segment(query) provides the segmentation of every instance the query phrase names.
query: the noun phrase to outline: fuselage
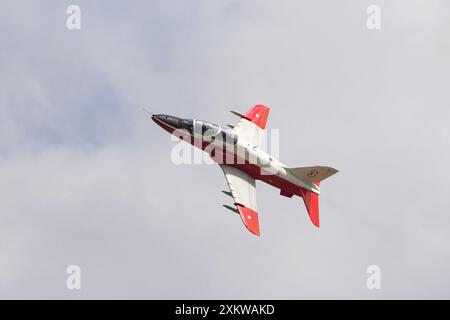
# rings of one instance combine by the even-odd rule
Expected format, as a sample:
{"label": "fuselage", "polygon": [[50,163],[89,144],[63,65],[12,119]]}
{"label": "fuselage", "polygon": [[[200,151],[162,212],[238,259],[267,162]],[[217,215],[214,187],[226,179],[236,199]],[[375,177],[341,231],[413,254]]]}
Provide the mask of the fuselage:
{"label": "fuselage", "polygon": [[302,189],[311,191],[317,194],[321,193],[319,187],[314,184],[308,183],[296,177],[286,170],[284,165],[277,159],[273,157],[257,146],[251,144],[231,130],[206,121],[191,119],[184,119],[167,115],[160,114],[152,115],[152,119],[161,127],[170,133],[200,149],[208,153],[216,163],[235,167],[251,176],[255,179],[262,181],[281,190],[280,194],[291,198],[294,195],[302,196]]}

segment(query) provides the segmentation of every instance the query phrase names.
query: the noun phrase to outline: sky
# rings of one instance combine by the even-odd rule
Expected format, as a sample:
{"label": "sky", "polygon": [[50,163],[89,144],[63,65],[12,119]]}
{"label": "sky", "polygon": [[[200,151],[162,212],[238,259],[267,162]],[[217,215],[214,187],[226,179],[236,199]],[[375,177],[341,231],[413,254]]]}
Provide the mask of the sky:
{"label": "sky", "polygon": [[[181,1],[49,1],[0,0],[0,299],[450,299],[450,174],[447,169],[450,161],[450,2],[442,0],[314,1],[201,0]],[[224,125],[238,121],[228,110],[244,112],[252,105],[261,103],[272,108],[267,127],[280,130],[279,160],[292,167],[320,164],[336,167],[341,172],[321,183],[321,229],[310,224],[302,199],[279,197],[279,191],[258,181],[257,192],[261,238],[250,235],[238,217],[221,206],[232,201],[220,191],[228,188],[221,169],[211,165],[173,164],[170,153],[176,143],[142,112],[141,108],[182,117],[203,119]],[[81,8],[81,30],[68,30],[66,8],[73,3]],[[374,3],[381,9],[381,29],[368,30],[366,9]],[[381,290],[368,290],[366,283],[369,265],[378,265],[381,271]],[[69,290],[66,285],[70,264],[81,268],[81,290]]]}

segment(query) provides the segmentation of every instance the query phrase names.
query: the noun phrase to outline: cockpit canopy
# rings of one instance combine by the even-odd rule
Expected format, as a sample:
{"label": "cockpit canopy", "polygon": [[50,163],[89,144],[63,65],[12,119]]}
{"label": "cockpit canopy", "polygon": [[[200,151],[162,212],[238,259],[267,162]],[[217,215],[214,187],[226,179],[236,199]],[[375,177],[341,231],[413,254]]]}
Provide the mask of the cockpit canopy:
{"label": "cockpit canopy", "polygon": [[219,125],[205,121],[199,120],[185,119],[163,114],[157,114],[152,117],[157,119],[159,122],[164,124],[172,128],[172,129],[185,131],[192,135],[201,137],[205,141],[211,142],[219,139],[224,142],[228,144],[236,144],[238,140],[238,136],[233,132],[226,129],[221,128]]}
{"label": "cockpit canopy", "polygon": [[193,130],[193,120],[191,119],[180,119],[179,129],[185,130],[192,134]]}
{"label": "cockpit canopy", "polygon": [[197,131],[195,132],[197,133],[201,132],[203,136],[209,137],[219,135],[222,130],[220,126],[219,125],[204,121],[200,120],[195,120],[195,127]]}
{"label": "cockpit canopy", "polygon": [[199,135],[201,134],[204,140],[210,141],[215,140],[220,140],[226,143],[231,144],[236,144],[238,139],[236,134],[223,128],[216,124],[205,121],[199,120],[194,120],[194,134]]}

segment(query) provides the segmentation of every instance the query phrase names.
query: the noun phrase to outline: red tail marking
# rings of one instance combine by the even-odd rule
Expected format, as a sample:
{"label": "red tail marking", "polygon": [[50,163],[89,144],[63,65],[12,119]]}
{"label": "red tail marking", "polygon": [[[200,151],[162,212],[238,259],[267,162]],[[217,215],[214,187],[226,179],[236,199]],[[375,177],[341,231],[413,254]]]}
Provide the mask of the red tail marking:
{"label": "red tail marking", "polygon": [[[319,195],[311,191],[302,189],[303,199],[309,215],[310,219],[313,224],[319,228],[320,227],[319,216]],[[318,182],[314,183],[318,186],[320,185],[320,182]]]}
{"label": "red tail marking", "polygon": [[263,105],[256,105],[252,107],[251,107],[247,113],[245,114],[245,118],[254,123],[262,129],[265,129],[270,109],[270,108],[267,107]]}
{"label": "red tail marking", "polygon": [[236,204],[237,207],[243,222],[249,231],[258,236],[260,236],[259,223],[258,216],[257,212],[240,204]]}

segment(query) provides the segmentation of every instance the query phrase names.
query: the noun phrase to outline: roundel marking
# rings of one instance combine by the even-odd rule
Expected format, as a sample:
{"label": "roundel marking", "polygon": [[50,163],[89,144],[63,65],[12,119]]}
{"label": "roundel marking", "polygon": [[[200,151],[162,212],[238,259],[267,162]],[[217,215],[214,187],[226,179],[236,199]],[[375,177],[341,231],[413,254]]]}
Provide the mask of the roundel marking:
{"label": "roundel marking", "polygon": [[310,171],[309,171],[307,175],[310,177],[314,177],[318,175],[317,174],[319,173],[317,170],[313,169]]}

